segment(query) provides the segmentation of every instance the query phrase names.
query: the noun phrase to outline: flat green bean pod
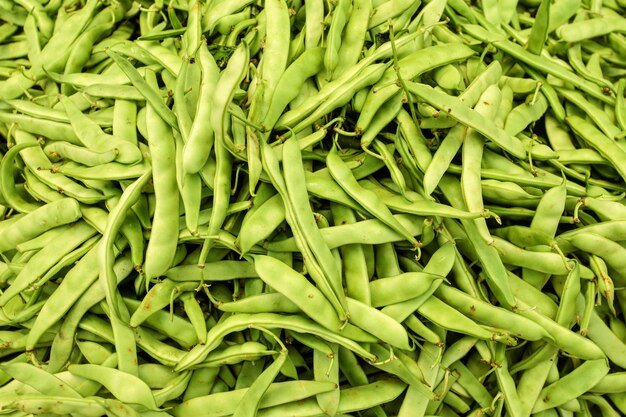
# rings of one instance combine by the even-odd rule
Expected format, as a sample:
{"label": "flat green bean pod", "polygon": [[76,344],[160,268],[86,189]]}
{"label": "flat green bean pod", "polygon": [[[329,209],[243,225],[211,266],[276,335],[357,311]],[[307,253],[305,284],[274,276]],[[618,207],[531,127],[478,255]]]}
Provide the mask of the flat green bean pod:
{"label": "flat green bean pod", "polygon": [[232,316],[221,323],[215,326],[209,331],[206,345],[200,345],[191,350],[179,364],[175,370],[183,370],[203,360],[216,346],[220,344],[223,337],[229,333],[247,328],[251,325],[267,328],[274,328],[276,327],[287,328],[295,331],[315,334],[330,341],[337,343],[353,351],[368,360],[376,361],[376,356],[366,351],[354,341],[344,337],[337,333],[331,332],[316,324],[312,321],[300,316],[285,316],[268,313],[252,314],[240,314]]}
{"label": "flat green bean pod", "polygon": [[324,296],[321,291],[309,282],[305,277],[289,267],[279,260],[268,256],[256,255],[251,255],[255,268],[261,279],[277,291],[283,294],[301,309],[308,317],[329,329],[336,332],[340,331],[342,325],[332,305]]}
{"label": "flat green bean pod", "polygon": [[[173,416],[178,417],[192,415],[198,412],[207,413],[207,417],[217,417],[228,416],[232,414],[240,400],[250,388],[241,389],[199,397],[185,401],[173,409]],[[335,388],[335,384],[328,382],[312,381],[303,380],[297,381],[277,382],[270,384],[258,407],[262,409],[292,402],[307,398],[323,392],[327,392]]]}
{"label": "flat green bean pod", "polygon": [[512,137],[504,131],[473,110],[468,108],[460,102],[457,98],[450,96],[424,84],[409,82],[407,86],[410,92],[436,108],[448,114],[448,116],[457,120],[461,123],[476,130],[495,143],[504,150],[521,159],[525,157],[526,153],[522,145],[516,138]]}

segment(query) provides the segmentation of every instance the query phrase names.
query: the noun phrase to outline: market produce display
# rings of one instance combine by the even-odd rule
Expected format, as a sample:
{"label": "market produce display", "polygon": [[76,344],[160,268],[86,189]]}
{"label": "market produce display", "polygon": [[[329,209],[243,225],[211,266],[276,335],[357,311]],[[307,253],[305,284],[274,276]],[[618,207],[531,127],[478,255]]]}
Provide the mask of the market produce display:
{"label": "market produce display", "polygon": [[0,415],[193,417],[438,416],[581,417],[626,415],[626,2],[622,0],[325,0],[0,0]]}

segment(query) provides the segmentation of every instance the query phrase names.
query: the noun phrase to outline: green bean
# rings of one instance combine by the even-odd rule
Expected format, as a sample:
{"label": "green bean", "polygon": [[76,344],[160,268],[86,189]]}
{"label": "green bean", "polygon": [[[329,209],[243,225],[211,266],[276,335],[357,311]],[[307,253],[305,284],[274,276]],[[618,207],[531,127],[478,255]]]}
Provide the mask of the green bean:
{"label": "green bean", "polygon": [[485,137],[493,141],[504,150],[519,158],[523,158],[526,153],[521,144],[514,138],[505,133],[503,130],[488,122],[485,117],[472,110],[467,108],[455,98],[440,92],[426,85],[417,83],[408,83],[408,88],[411,93],[416,95],[422,100],[445,112],[451,117],[483,134]]}
{"label": "green bean", "polygon": [[[475,53],[465,45],[460,44],[458,45],[441,45],[433,46],[419,50],[398,61],[398,74],[404,80],[410,80],[415,78],[426,72],[453,62],[466,59]],[[391,97],[401,90],[399,86],[389,83],[395,78],[396,74],[395,69],[391,68],[386,70],[382,77],[369,92],[358,120],[356,129],[367,132],[368,128],[377,109]]]}
{"label": "green bean", "polygon": [[527,50],[533,54],[540,55],[548,36],[550,19],[550,1],[541,1],[535,17],[535,21],[530,32],[527,45]]}
{"label": "green bean", "polygon": [[[618,338],[604,322],[600,317],[596,311],[593,308],[590,315],[587,336],[603,351],[610,361],[618,365],[623,362],[623,357],[622,355],[626,348],[626,344]],[[579,295],[577,302],[577,314],[581,315],[580,301],[582,300],[582,295]],[[582,324],[580,328],[584,328]]]}
{"label": "green bean", "polygon": [[[388,305],[381,310],[383,313],[393,318],[398,322],[402,322],[415,312],[427,299],[431,297],[438,287],[443,281],[443,279],[438,279],[433,281],[429,289],[421,295],[399,303]],[[455,259],[452,255],[453,248],[451,244],[444,244],[433,254],[423,272],[436,274],[442,276],[447,276],[451,269]]]}
{"label": "green bean", "polygon": [[212,99],[210,119],[214,129],[215,140],[216,172],[213,187],[214,194],[213,207],[208,229],[209,237],[205,240],[198,265],[201,267],[204,263],[214,241],[213,237],[219,232],[225,220],[227,207],[229,202],[231,183],[232,155],[226,150],[224,124],[227,105],[232,100],[236,86],[240,84],[246,73],[246,64],[250,55],[246,44],[240,44],[230,59],[226,68],[215,86],[215,93]]}
{"label": "green bean", "polygon": [[[69,118],[63,110],[56,109],[43,106],[30,101],[20,100],[8,100],[7,103],[20,112],[33,117],[41,118],[62,123],[69,123]],[[98,117],[92,114],[87,116],[91,118],[102,127],[111,125],[112,121],[110,118],[104,117]]]}
{"label": "green bean", "polygon": [[140,161],[141,157],[139,149],[135,146],[126,142],[118,142],[102,131],[98,124],[82,113],[78,107],[72,103],[70,99],[63,97],[61,102],[69,118],[73,129],[81,143],[93,151],[102,152],[113,150],[116,155],[121,155],[122,162],[129,162],[134,163]]}
{"label": "green bean", "polygon": [[597,85],[602,88],[608,88],[610,91],[615,92],[615,88],[611,82],[603,78],[602,74],[595,74],[589,70],[584,63],[582,57],[582,49],[580,44],[574,44],[568,51],[568,56],[569,62],[573,69],[584,78]]}
{"label": "green bean", "polygon": [[375,274],[380,278],[385,278],[400,275],[402,272],[399,267],[397,254],[393,244],[383,244],[374,246],[375,264]]}
{"label": "green bean", "polygon": [[213,129],[206,116],[211,114],[212,102],[212,96],[215,90],[218,78],[219,70],[215,61],[210,53],[205,43],[199,44],[198,58],[199,64],[202,69],[202,78],[198,100],[198,105],[184,148],[182,165],[185,172],[189,174],[198,172],[206,162],[213,144]]}
{"label": "green bean", "polygon": [[283,294],[295,304],[313,320],[322,325],[330,330],[337,332],[341,329],[342,325],[331,303],[327,300],[322,292],[314,286],[302,275],[298,273],[277,259],[267,256],[255,255],[251,257],[254,261],[255,268],[261,279],[277,291]]}
{"label": "green bean", "polygon": [[176,266],[168,270],[164,275],[169,279],[173,281],[200,281],[204,280],[209,281],[224,281],[242,278],[253,278],[258,276],[252,264],[246,261],[240,261],[223,260],[206,263],[204,269],[200,270],[194,265],[189,264]]}
{"label": "green bean", "polygon": [[300,313],[302,310],[292,301],[281,293],[263,293],[265,294],[252,295],[235,301],[223,303],[219,303],[216,307],[222,311],[228,312],[245,313],[253,314],[254,313]]}
{"label": "green bean", "polygon": [[616,98],[615,115],[616,120],[618,125],[622,130],[626,130],[626,99],[624,96],[624,91],[626,87],[626,81],[620,80],[617,84]]}
{"label": "green bean", "polygon": [[513,335],[528,340],[539,340],[550,336],[545,329],[527,319],[511,313],[508,311],[467,295],[462,292],[444,284],[439,286],[435,294],[443,301],[467,315],[487,325],[508,330]]}
{"label": "green bean", "polygon": [[37,146],[37,143],[24,143],[22,144],[13,146],[4,156],[0,165],[0,176],[2,187],[2,194],[8,205],[19,212],[28,213],[33,211],[40,207],[40,205],[27,200],[17,191],[15,182],[14,181],[14,163],[18,153],[23,149],[30,147]]}
{"label": "green bean", "polygon": [[520,308],[517,312],[522,315],[527,317],[546,329],[554,339],[554,343],[562,349],[583,359],[590,360],[601,359],[604,355],[598,346],[576,333],[570,332],[564,327],[554,322],[548,318],[526,309],[530,307],[525,303],[518,299],[518,303]]}
{"label": "green bean", "polygon": [[201,23],[201,28],[202,32],[213,31],[218,21],[225,16],[228,16],[248,6],[252,2],[249,0],[240,0],[232,2],[228,4],[211,4],[204,7]]}
{"label": "green bean", "polygon": [[[515,266],[520,266],[532,269],[549,274],[567,274],[568,268],[561,257],[557,253],[539,252],[535,252],[524,250],[498,237],[493,237],[493,245],[498,251],[504,263],[519,264]],[[519,255],[525,256],[522,258],[518,258]]]}
{"label": "green bean", "polygon": [[417,193],[409,191],[406,192],[404,197],[388,190],[370,180],[361,180],[358,184],[365,189],[374,191],[380,198],[391,210],[423,216],[437,216],[469,219],[473,219],[484,216],[484,213],[469,212],[427,200]]}
{"label": "green bean", "polygon": [[170,138],[172,131],[150,103],[147,114],[148,124],[148,140],[152,157],[153,171],[152,177],[155,188],[156,205],[154,217],[152,223],[152,232],[147,247],[144,270],[148,279],[162,275],[170,266],[172,261],[178,233],[178,224],[177,220],[179,200],[175,172],[172,162],[175,157],[175,150],[174,145]]}
{"label": "green bean", "polygon": [[[62,298],[64,291],[59,292],[58,297],[62,299],[65,304],[58,304],[59,312],[54,315],[49,316],[43,316],[40,322],[33,326],[32,334],[27,341],[27,345],[31,344],[33,339],[37,337],[37,333],[41,331],[39,326],[44,327],[48,326],[47,321],[54,321],[56,317],[60,318],[67,310],[68,312],[53,342],[51,349],[53,353],[47,369],[51,371],[58,370],[64,365],[70,354],[76,329],[82,317],[92,306],[96,304],[105,297],[104,291],[99,282],[93,282],[85,292],[79,297],[73,305],[74,299],[70,297]],[[128,276],[132,270],[132,264],[128,257],[121,257],[114,266],[116,277],[120,281]],[[68,280],[69,285],[74,279]],[[94,280],[98,277],[96,271]],[[90,264],[90,271],[94,269]],[[82,274],[75,275],[82,278]],[[54,303],[50,305],[51,310],[54,305]]]}
{"label": "green bean", "polygon": [[376,27],[385,23],[390,19],[400,14],[404,11],[411,6],[411,2],[404,0],[399,2],[391,4],[384,2],[373,9],[368,28],[370,30]]}
{"label": "green bean", "polygon": [[154,111],[173,129],[179,129],[174,115],[170,109],[165,106],[158,92],[154,90],[128,61],[109,48],[106,52],[120,68],[145,99],[154,107]]}
{"label": "green bean", "polygon": [[409,233],[391,214],[388,209],[375,193],[360,186],[344,162],[342,161],[335,148],[327,155],[327,163],[332,176],[342,187],[349,195],[362,205],[369,213],[394,230],[405,237],[413,246],[417,246],[418,243],[414,236]]}
{"label": "green bean", "polygon": [[67,368],[73,374],[97,381],[107,388],[114,396],[122,401],[127,402],[140,404],[149,409],[156,409],[156,404],[150,388],[138,377],[124,373],[118,370],[90,364],[83,364],[79,365],[73,364]]}
{"label": "green bean", "polygon": [[471,131],[469,128],[460,124],[458,124],[450,129],[435,153],[431,162],[424,173],[424,190],[427,195],[431,195],[435,189],[441,177],[445,172],[448,166],[456,155],[462,144],[468,142],[468,136]]}
{"label": "green bean", "polygon": [[285,316],[268,313],[261,313],[252,315],[244,314],[235,315],[215,326],[209,331],[206,345],[199,345],[190,351],[177,367],[177,369],[182,369],[190,366],[202,360],[213,349],[220,343],[222,338],[227,334],[238,329],[242,329],[246,328],[250,325],[267,328],[271,328],[279,326],[301,332],[316,334],[326,339],[340,344],[354,351],[363,357],[369,360],[375,361],[376,356],[366,351],[359,345],[355,342],[340,335],[326,330],[322,327],[303,317],[299,316]]}
{"label": "green bean", "polygon": [[537,412],[563,404],[568,400],[577,397],[592,387],[603,377],[607,374],[609,370],[606,359],[598,359],[596,360],[590,360],[585,362],[573,371],[552,384],[549,385],[542,390],[539,398],[535,404],[532,411]]}
{"label": "green bean", "polygon": [[515,136],[522,132],[525,129],[532,123],[540,119],[548,108],[548,102],[546,98],[542,93],[538,92],[537,95],[533,95],[531,103],[524,102],[518,106],[514,107],[508,115],[505,122],[504,129],[510,135]]}
{"label": "green bean", "polygon": [[233,414],[234,417],[251,416],[256,415],[258,409],[262,398],[268,389],[287,359],[287,349],[283,346],[276,360],[262,372],[242,397]]}
{"label": "green bean", "polygon": [[333,73],[334,80],[340,75],[350,66],[358,62],[368,29],[369,21],[372,10],[372,0],[362,0],[354,2],[344,33],[338,52],[338,61]]}
{"label": "green bean", "polygon": [[65,384],[55,376],[33,365],[25,363],[12,363],[2,365],[0,369],[17,380],[36,389],[39,393],[52,396],[62,396],[70,398],[82,398],[72,387]]}
{"label": "green bean", "polygon": [[482,327],[470,319],[464,316],[456,310],[434,297],[424,301],[417,310],[423,316],[432,322],[443,328],[469,335],[486,340],[495,340],[512,345],[516,344],[515,340],[507,334],[488,330]]}
{"label": "green bean", "polygon": [[597,18],[573,23],[561,26],[557,31],[557,36],[566,41],[567,42],[575,42],[623,30],[624,21],[623,18],[615,17],[605,17],[603,18]]}
{"label": "green bean", "polygon": [[198,368],[193,371],[191,378],[183,397],[183,403],[192,399],[197,398],[210,393],[215,382],[220,368]]}
{"label": "green bean", "polygon": [[620,130],[608,116],[595,105],[586,100],[585,97],[578,92],[562,88],[557,88],[557,91],[568,100],[575,104],[589,116],[600,129],[606,135],[610,138],[615,138],[619,136]]}
{"label": "green bean", "polygon": [[288,201],[295,214],[293,219],[303,231],[305,242],[309,247],[324,274],[325,281],[321,289],[325,297],[329,299],[337,312],[340,320],[344,320],[345,308],[345,297],[341,283],[340,271],[336,262],[322,237],[321,233],[315,224],[310,205],[306,196],[306,185],[300,151],[295,138],[289,138],[283,146],[283,169],[285,173],[285,181]]}
{"label": "green bean", "polygon": [[[20,272],[11,284],[0,297],[0,305],[4,305],[12,298],[16,296],[30,286],[36,283],[42,276],[68,253],[90,238],[96,233],[95,229],[84,222],[78,222],[69,229],[66,237],[57,246],[48,246],[35,254],[32,262],[28,263]],[[19,221],[13,224],[18,224]]]}
{"label": "green bean", "polygon": [[324,56],[324,66],[329,80],[334,78],[332,75],[339,61],[339,54],[341,42],[341,35],[348,21],[350,14],[351,6],[350,2],[343,0],[339,0],[333,10],[330,24],[326,38],[326,48]]}
{"label": "green bean", "polygon": [[[241,399],[247,392],[250,388],[245,388],[217,394],[201,396],[188,400],[175,407],[173,411],[174,416],[179,417],[189,415],[193,415],[198,412],[204,412],[209,417],[218,417],[232,415]],[[335,384],[327,382],[301,380],[303,381],[296,381],[276,382],[271,384],[268,388],[259,405],[260,410],[271,407],[296,401],[316,395],[317,393],[329,391],[335,389]]]}
{"label": "green bean", "polygon": [[605,159],[613,164],[613,166],[619,173],[622,177],[626,175],[621,168],[620,162],[624,157],[624,151],[609,138],[603,134],[591,124],[576,116],[571,116],[566,118],[566,121],[578,136],[601,154]]}
{"label": "green bean", "polygon": [[363,208],[347,193],[343,189],[333,178],[328,169],[320,170],[313,173],[306,171],[305,175],[307,191],[313,195],[350,208],[356,211],[363,211]]}
{"label": "green bean", "polygon": [[132,327],[137,327],[147,319],[150,315],[171,303],[175,297],[182,293],[195,289],[197,285],[195,282],[187,282],[179,283],[169,280],[163,280],[150,289],[142,301],[139,307],[135,311],[130,318],[129,325]]}
{"label": "green bean", "polygon": [[159,390],[154,392],[155,403],[159,406],[171,400],[178,398],[186,389],[190,381],[192,374],[191,370],[187,372],[181,373],[178,377],[171,381],[170,383]]}
{"label": "green bean", "polygon": [[55,175],[61,174],[70,177],[82,180],[120,180],[136,178],[140,177],[145,171],[151,168],[150,162],[145,158],[141,163],[130,166],[114,161],[91,167],[80,164],[73,161],[69,161],[52,168],[57,171]]}
{"label": "green bean", "polygon": [[380,278],[369,283],[369,288],[371,296],[371,305],[374,307],[380,307],[401,302],[421,295],[430,288],[433,280],[443,278],[440,276],[432,273],[418,272],[408,272],[386,278]]}
{"label": "green bean", "polygon": [[53,396],[38,394],[27,394],[20,396],[2,407],[9,410],[19,410],[30,414],[35,413],[44,413],[46,412],[55,414],[82,413],[88,417],[94,417],[106,414],[106,410],[96,398],[75,398],[59,396]]}
{"label": "green bean", "polygon": [[[344,278],[346,283],[346,295],[350,297],[366,304],[370,304],[371,295],[368,283],[369,281],[369,276],[366,253],[363,245],[343,245],[340,249],[342,260]],[[348,207],[331,202],[330,206],[333,219],[335,225],[350,224],[356,223],[356,217],[354,212]]]}
{"label": "green bean", "polygon": [[337,344],[329,344],[327,351],[314,349],[313,356],[313,370],[315,380],[326,381],[336,384],[336,389],[328,392],[316,395],[316,399],[319,406],[325,414],[332,415],[336,415],[340,400],[339,379],[339,350]]}
{"label": "green bean", "polygon": [[[42,182],[61,193],[87,204],[92,204],[100,201],[106,198],[101,193],[95,190],[87,188],[59,173],[52,172],[52,165],[41,148],[33,147],[21,150],[20,155],[31,172]],[[17,130],[15,134],[16,143],[36,143],[35,137],[21,130]]]}
{"label": "green bean", "polygon": [[[293,127],[294,132],[298,132],[309,126],[317,119],[327,114],[331,111],[341,107],[348,103],[356,92],[375,83],[380,80],[387,66],[386,64],[371,64],[360,72],[349,82],[339,84],[335,90],[326,97],[322,96],[323,100],[320,105]],[[285,113],[277,122],[277,126],[288,126],[283,119],[290,113]],[[341,77],[332,82],[340,83]],[[309,99],[313,101],[313,97]],[[331,84],[330,82],[326,87]],[[319,94],[320,96],[323,89]],[[296,111],[301,108],[300,106]]]}
{"label": "green bean", "polygon": [[617,243],[610,240],[603,236],[590,233],[581,233],[572,237],[569,241],[573,246],[579,249],[584,250],[589,253],[600,257],[621,277],[626,277],[626,265],[623,261],[623,254],[624,248]]}
{"label": "green bean", "polygon": [[378,310],[359,301],[347,298],[350,315],[350,321],[357,326],[379,338],[383,341],[401,349],[408,350],[412,349],[405,329],[396,321]]}
{"label": "green bean", "polygon": [[473,36],[482,41],[487,42],[506,53],[528,65],[540,71],[551,75],[559,79],[566,80],[591,96],[596,98],[609,104],[614,104],[614,100],[610,97],[605,96],[595,85],[577,76],[573,73],[552,60],[547,60],[536,56],[526,51],[520,46],[510,41],[502,39],[498,36],[494,36],[481,27],[470,25],[465,25],[464,28]]}

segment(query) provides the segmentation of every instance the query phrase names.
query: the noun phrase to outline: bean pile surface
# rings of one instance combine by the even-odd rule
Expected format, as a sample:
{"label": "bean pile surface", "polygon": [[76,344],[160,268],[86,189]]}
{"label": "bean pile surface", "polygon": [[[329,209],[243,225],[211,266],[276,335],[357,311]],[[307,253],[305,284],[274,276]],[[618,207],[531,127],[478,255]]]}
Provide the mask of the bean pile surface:
{"label": "bean pile surface", "polygon": [[0,0],[0,413],[9,416],[283,417],[348,416],[376,417],[471,416],[611,417],[626,415],[626,1],[622,0],[423,0]]}

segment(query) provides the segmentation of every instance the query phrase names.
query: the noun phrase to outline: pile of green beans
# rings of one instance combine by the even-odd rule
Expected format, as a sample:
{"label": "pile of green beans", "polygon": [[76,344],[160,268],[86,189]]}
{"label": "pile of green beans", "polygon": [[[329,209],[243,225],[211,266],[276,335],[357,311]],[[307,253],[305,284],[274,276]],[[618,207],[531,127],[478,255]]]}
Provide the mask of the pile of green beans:
{"label": "pile of green beans", "polygon": [[626,415],[626,4],[623,0],[279,0],[0,0],[0,414],[14,416],[339,417],[511,416],[578,417]]}

